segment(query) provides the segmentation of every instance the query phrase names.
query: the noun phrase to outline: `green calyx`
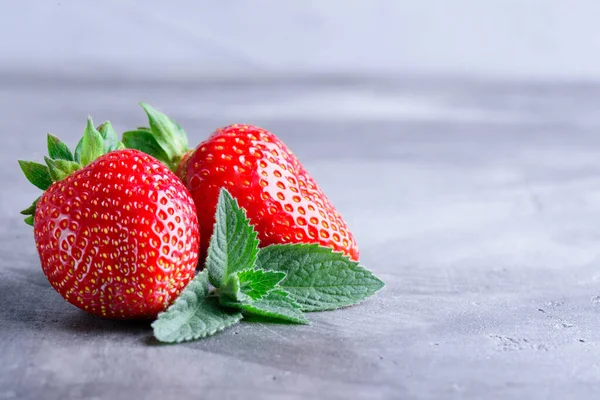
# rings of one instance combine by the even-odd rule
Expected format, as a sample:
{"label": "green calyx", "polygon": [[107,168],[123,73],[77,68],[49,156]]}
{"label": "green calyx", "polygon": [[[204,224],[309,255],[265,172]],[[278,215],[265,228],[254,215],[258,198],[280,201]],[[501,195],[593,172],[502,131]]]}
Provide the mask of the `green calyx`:
{"label": "green calyx", "polygon": [[[68,146],[57,137],[49,133],[47,137],[48,155],[44,157],[45,165],[31,161],[18,160],[19,164],[26,178],[35,186],[43,191],[47,190],[54,182],[58,182],[91,163],[101,156],[115,150],[123,149],[124,145],[118,141],[116,133],[108,121],[96,128],[89,116],[83,136],[76,148],[75,152],[71,152]],[[26,215],[25,222],[32,227],[37,204],[40,198],[38,198],[26,209],[20,213]]]}
{"label": "green calyx", "polygon": [[122,137],[122,141],[125,147],[138,150],[150,155],[156,158],[165,164],[175,173],[182,159],[189,150],[188,145],[188,139],[184,130],[175,122],[167,116],[146,103],[140,103],[148,117],[149,123],[149,127],[141,127],[135,130],[125,132]]}

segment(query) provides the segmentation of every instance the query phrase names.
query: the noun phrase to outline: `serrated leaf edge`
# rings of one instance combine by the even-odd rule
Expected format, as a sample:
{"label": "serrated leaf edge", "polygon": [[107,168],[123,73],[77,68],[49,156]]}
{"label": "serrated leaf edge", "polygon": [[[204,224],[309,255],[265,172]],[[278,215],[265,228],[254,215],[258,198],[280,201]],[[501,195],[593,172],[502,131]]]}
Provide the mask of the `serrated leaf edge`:
{"label": "serrated leaf edge", "polygon": [[351,259],[342,253],[331,248],[312,243],[290,243],[286,244],[278,244],[272,245],[259,249],[259,253],[257,259],[256,267],[260,269],[279,271],[276,269],[263,268],[260,264],[260,252],[273,247],[286,247],[302,249],[317,249],[340,257],[346,260],[356,273],[361,272],[368,273],[371,279],[369,279],[373,284],[366,285],[352,284],[339,285],[339,287],[347,286],[371,288],[375,290],[369,290],[367,295],[351,302],[337,301],[339,302],[324,301],[328,306],[317,307],[310,304],[311,302],[309,297],[302,297],[295,294],[293,289],[316,289],[320,288],[337,287],[336,285],[324,286],[290,286],[284,285],[287,277],[283,280],[284,284],[281,287],[286,290],[291,289],[288,293],[295,299],[305,312],[312,312],[329,311],[352,306],[360,304],[377,293],[385,287],[385,283],[370,270],[365,267],[358,262]]}
{"label": "serrated leaf edge", "polygon": [[[173,344],[186,342],[201,339],[212,336],[240,322],[243,318],[243,314],[239,312],[239,318],[232,318],[231,321],[228,321],[222,326],[213,330],[208,331],[205,333],[198,335],[185,336],[174,341],[168,342],[170,341],[162,341],[157,338],[162,343]],[[232,317],[235,315],[229,315]]]}

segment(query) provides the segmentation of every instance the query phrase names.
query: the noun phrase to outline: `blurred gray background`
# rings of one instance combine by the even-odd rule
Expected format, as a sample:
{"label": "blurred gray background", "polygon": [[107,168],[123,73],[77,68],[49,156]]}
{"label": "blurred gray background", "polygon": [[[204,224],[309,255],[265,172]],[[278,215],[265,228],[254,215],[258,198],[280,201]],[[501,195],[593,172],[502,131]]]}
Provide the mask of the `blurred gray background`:
{"label": "blurred gray background", "polygon": [[[247,1],[0,1],[0,205],[0,399],[152,399],[212,397],[222,399],[254,398],[291,399],[598,399],[600,395],[600,163],[600,2],[591,0]],[[42,159],[48,130],[75,145],[90,114],[99,122],[109,118],[119,132],[147,123],[138,101],[147,101],[170,115],[186,129],[194,146],[219,126],[243,121],[263,126],[280,136],[302,161],[352,228],[361,250],[361,262],[383,278],[388,286],[377,296],[356,307],[310,315],[313,325],[300,327],[262,322],[246,323],[207,340],[176,346],[157,346],[146,323],[118,323],[91,317],[64,302],[50,287],[39,266],[31,232],[18,213],[40,194],[21,175],[15,159]]]}
{"label": "blurred gray background", "polygon": [[389,0],[225,1],[129,1],[107,0],[100,2],[65,0],[43,1],[29,0],[15,1],[3,0],[0,4],[0,54],[2,69],[52,74],[181,78],[208,74],[222,76],[318,73],[366,73],[375,74],[430,73],[572,79],[597,78],[600,74],[600,37],[597,26],[600,4],[593,0],[562,1],[558,0],[442,0],[398,1]]}

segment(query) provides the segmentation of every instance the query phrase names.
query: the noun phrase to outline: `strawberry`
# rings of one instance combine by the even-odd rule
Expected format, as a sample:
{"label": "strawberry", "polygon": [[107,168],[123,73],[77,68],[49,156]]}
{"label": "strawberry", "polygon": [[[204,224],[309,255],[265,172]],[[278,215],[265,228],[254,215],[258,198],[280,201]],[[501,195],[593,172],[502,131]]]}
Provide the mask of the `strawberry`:
{"label": "strawberry", "polygon": [[189,151],[185,132],[174,122],[148,105],[142,104],[149,117],[150,127],[124,133],[123,142],[128,147],[137,148],[155,156],[175,171],[190,191],[196,206],[202,238],[200,246],[200,261],[205,259],[215,220],[214,216],[220,188],[226,187],[244,209],[258,234],[261,246],[286,243],[317,243],[343,253],[358,262],[359,251],[353,236],[345,222],[310,175],[286,145],[273,134],[261,128],[251,125],[235,124],[217,130],[193,151]]}
{"label": "strawberry", "polygon": [[48,140],[50,157],[46,157],[47,166],[31,162],[19,161],[24,173],[29,180],[45,192],[29,209],[22,211],[27,217],[26,222],[33,225],[35,242],[40,257],[42,268],[50,283],[68,302],[90,313],[111,318],[152,318],[168,307],[193,277],[198,258],[199,237],[197,219],[192,198],[180,180],[159,161],[137,150],[123,149],[108,122],[96,129],[90,119],[83,138],[74,155],[59,139],[49,134]]}

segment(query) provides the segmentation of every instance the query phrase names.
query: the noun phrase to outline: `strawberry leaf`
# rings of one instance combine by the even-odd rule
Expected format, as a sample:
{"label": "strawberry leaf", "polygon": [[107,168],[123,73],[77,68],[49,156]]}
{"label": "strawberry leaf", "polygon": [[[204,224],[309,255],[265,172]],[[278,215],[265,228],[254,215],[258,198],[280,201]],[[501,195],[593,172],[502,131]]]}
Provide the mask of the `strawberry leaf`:
{"label": "strawberry leaf", "polygon": [[104,145],[104,153],[108,153],[122,148],[122,144],[119,142],[118,137],[112,126],[112,124],[108,121],[107,121],[97,127],[97,131],[99,132],[103,139]]}
{"label": "strawberry leaf", "polygon": [[218,332],[240,321],[242,317],[241,312],[225,309],[220,307],[215,297],[209,297],[208,275],[206,271],[202,271],[189,283],[180,296],[166,311],[159,314],[157,320],[152,323],[154,335],[160,342],[172,343],[193,340],[213,335]]}
{"label": "strawberry leaf", "polygon": [[81,163],[81,156],[83,145],[83,136],[79,141],[75,149],[74,154],[74,158],[76,162]]}
{"label": "strawberry leaf", "polygon": [[63,180],[65,178],[81,168],[79,164],[73,161],[62,160],[60,159],[55,160],[48,157],[44,157],[49,170],[50,175],[53,181],[56,182]]}
{"label": "strawberry leaf", "polygon": [[224,187],[220,193],[217,205],[216,220],[213,235],[210,241],[206,263],[212,285],[219,288],[223,285],[228,277],[234,273],[248,269],[253,269],[257,258],[258,248],[258,243],[257,235],[245,214],[244,210],[239,207],[236,201]]}
{"label": "strawberry leaf", "polygon": [[383,287],[384,283],[371,272],[340,253],[334,252],[329,248],[313,244],[286,244],[282,245],[273,245],[260,249],[256,266],[261,269],[285,272],[286,276],[280,284],[301,307],[305,311],[321,311],[334,309],[355,304],[374,294]]}
{"label": "strawberry leaf", "polygon": [[42,190],[46,190],[50,187],[52,183],[52,179],[50,175],[49,169],[47,166],[35,162],[19,160],[19,164],[24,174],[30,183]]}
{"label": "strawberry leaf", "polygon": [[[149,129],[156,142],[165,155],[167,160],[166,164],[172,171],[176,170],[182,158],[188,151],[188,139],[184,130],[176,123],[167,116],[146,103],[140,103],[148,117],[150,127]],[[136,131],[132,131],[138,134],[144,131],[144,129]],[[135,145],[130,138],[130,144]],[[132,146],[133,149],[143,150]]]}
{"label": "strawberry leaf", "polygon": [[91,118],[89,116],[82,140],[80,159],[82,166],[86,166],[104,154],[104,140],[101,134],[94,126]]}
{"label": "strawberry leaf", "polygon": [[42,197],[38,197],[32,204],[32,205],[28,207],[28,208],[21,211],[21,214],[24,215],[34,215],[37,207],[37,204],[41,198]]}
{"label": "strawberry leaf", "polygon": [[74,161],[74,157],[68,146],[57,137],[49,133],[48,133],[47,137],[48,151],[49,157],[53,159],[60,159],[70,161]]}
{"label": "strawberry leaf", "polygon": [[[78,143],[74,152],[74,160],[82,164],[83,166],[88,165],[83,162],[83,157],[88,157],[92,159],[85,158],[86,162],[91,163],[97,158],[112,151],[119,150],[125,148],[124,144],[119,141],[116,133],[113,128],[111,123],[107,121],[95,128],[92,121],[89,117],[84,134],[84,135]],[[87,152],[85,156],[83,151],[84,147],[87,147]],[[89,148],[90,144],[93,148]]]}
{"label": "strawberry leaf", "polygon": [[169,160],[168,156],[157,142],[151,131],[138,129],[134,131],[130,131],[123,133],[122,141],[126,148],[136,149],[154,157],[163,163],[168,164]]}
{"label": "strawberry leaf", "polygon": [[24,219],[24,220],[27,225],[34,226],[34,216],[32,215],[28,216]]}

